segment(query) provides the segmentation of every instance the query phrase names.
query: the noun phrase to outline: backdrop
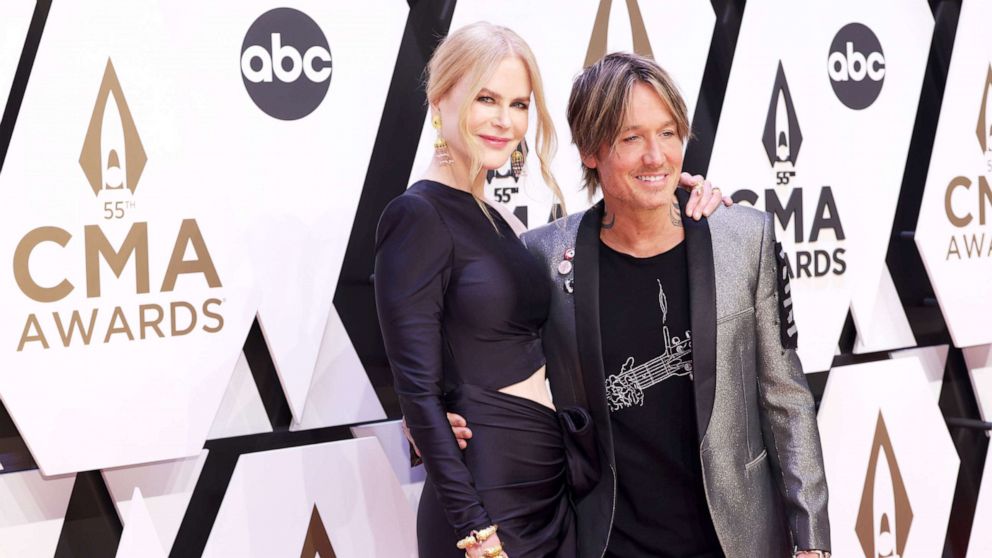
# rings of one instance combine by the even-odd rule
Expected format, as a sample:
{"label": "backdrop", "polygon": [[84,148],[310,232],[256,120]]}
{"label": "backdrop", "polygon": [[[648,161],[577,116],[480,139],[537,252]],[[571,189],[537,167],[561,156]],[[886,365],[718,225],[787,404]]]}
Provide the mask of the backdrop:
{"label": "backdrop", "polygon": [[[375,226],[384,206],[416,179],[433,154],[423,84],[425,62],[447,31],[481,19],[511,27],[528,41],[539,61],[560,148],[553,165],[571,213],[589,207],[564,114],[572,78],[589,62],[612,50],[634,50],[652,56],[672,73],[688,103],[695,137],[686,146],[685,171],[704,174],[737,201],[773,213],[792,276],[800,357],[817,401],[829,484],[834,556],[973,557],[992,555],[992,520],[987,434],[992,413],[992,43],[987,39],[992,3],[980,0],[840,0],[797,3],[789,0],[507,0],[498,3],[446,0],[170,2],[151,0],[7,0],[0,7],[0,261],[0,556],[339,556],[416,556],[415,513],[424,471],[409,467],[392,380],[379,334],[371,283]],[[533,158],[522,179],[502,168],[487,175],[487,193],[532,227],[548,222],[553,205]]]}

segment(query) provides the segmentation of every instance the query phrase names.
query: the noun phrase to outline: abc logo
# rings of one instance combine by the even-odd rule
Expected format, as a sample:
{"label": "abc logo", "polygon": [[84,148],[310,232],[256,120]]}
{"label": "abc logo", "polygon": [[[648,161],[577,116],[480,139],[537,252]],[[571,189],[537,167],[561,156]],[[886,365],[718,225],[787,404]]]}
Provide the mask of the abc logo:
{"label": "abc logo", "polygon": [[833,90],[840,101],[848,107],[857,110],[863,109],[871,105],[878,97],[882,88],[886,71],[884,55],[879,40],[869,27],[858,23],[850,23],[839,30],[831,43],[828,61],[828,72]]}
{"label": "abc logo", "polygon": [[242,45],[240,65],[245,87],[250,97],[258,107],[271,116],[283,120],[295,120],[308,115],[320,105],[328,90],[332,72],[332,59],[327,39],[315,21],[302,12],[291,8],[277,8],[260,15],[247,31]]}

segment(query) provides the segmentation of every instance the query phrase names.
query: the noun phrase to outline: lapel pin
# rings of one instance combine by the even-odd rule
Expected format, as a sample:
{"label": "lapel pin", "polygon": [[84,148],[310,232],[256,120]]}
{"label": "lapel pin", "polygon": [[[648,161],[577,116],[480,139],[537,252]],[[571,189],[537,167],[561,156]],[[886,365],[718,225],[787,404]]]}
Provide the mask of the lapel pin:
{"label": "lapel pin", "polygon": [[574,280],[572,279],[567,279],[564,283],[564,289],[565,293],[569,294],[573,294],[574,290]]}

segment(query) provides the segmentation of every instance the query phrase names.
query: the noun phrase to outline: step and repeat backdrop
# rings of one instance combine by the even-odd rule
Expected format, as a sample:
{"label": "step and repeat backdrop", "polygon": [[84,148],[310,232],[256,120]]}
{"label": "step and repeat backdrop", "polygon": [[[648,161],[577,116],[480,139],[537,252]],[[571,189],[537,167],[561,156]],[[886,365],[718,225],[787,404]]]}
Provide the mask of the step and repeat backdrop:
{"label": "step and repeat backdrop", "polygon": [[[410,466],[375,314],[371,282],[374,230],[382,207],[414,181],[432,157],[433,136],[424,101],[423,70],[437,41],[450,30],[481,19],[511,27],[529,42],[539,62],[560,145],[553,167],[572,213],[589,207],[564,115],[571,81],[587,62],[617,49],[650,54],[672,73],[688,102],[696,137],[687,147],[686,170],[704,173],[736,201],[773,213],[792,279],[800,356],[818,402],[828,481],[834,557],[992,556],[992,467],[984,421],[992,420],[992,181],[992,3],[987,1],[591,0],[272,2],[6,0],[0,7],[0,214],[0,556],[322,556],[416,556],[415,514],[424,472]],[[533,157],[523,178],[501,168],[487,175],[487,194],[532,227],[548,222],[553,206]]]}

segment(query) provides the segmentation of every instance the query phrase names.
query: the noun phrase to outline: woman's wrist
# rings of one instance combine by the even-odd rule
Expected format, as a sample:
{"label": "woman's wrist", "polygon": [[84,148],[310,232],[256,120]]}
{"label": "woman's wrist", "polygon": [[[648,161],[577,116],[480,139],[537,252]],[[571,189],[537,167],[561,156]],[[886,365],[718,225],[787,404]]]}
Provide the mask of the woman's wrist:
{"label": "woman's wrist", "polygon": [[504,558],[507,556],[498,535],[493,535],[486,540],[477,544],[477,545],[466,551],[466,558]]}
{"label": "woman's wrist", "polygon": [[456,543],[457,548],[461,550],[466,550],[466,558],[497,558],[505,556],[500,540],[497,534],[498,527],[495,524],[479,530],[474,530],[468,535]]}

